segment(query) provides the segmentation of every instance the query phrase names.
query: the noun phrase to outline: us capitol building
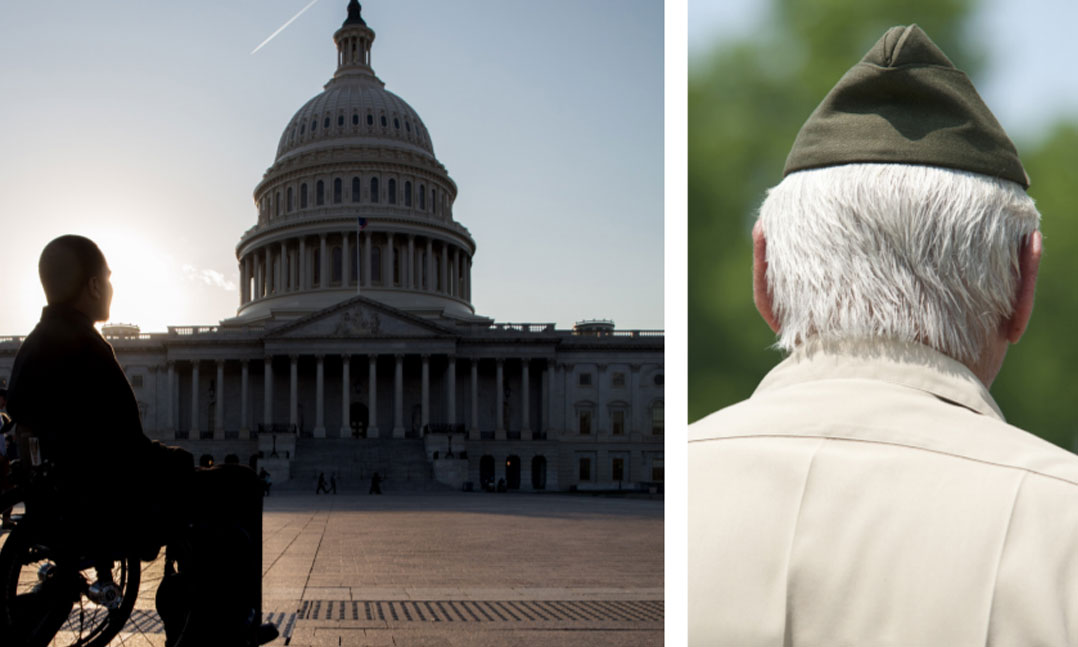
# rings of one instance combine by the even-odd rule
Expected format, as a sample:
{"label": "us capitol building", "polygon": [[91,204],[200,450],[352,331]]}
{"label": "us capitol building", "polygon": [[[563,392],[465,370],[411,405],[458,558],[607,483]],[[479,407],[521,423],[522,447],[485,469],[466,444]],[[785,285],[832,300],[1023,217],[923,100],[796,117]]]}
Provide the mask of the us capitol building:
{"label": "us capitol building", "polygon": [[[335,34],[337,70],[323,91],[300,108],[282,132],[274,162],[253,192],[259,216],[235,246],[240,275],[239,311],[216,326],[170,326],[167,333],[141,333],[135,326],[107,325],[104,330],[136,394],[146,435],[221,461],[229,453],[268,469],[274,482],[313,487],[317,474],[334,475],[340,487],[361,488],[378,471],[389,489],[476,488],[502,481],[508,490],[654,488],[663,482],[664,332],[618,330],[611,321],[585,321],[566,331],[547,323],[500,323],[475,313],[471,300],[476,241],[452,213],[457,187],[435,155],[430,134],[417,113],[374,74],[370,59],[375,33],[363,20],[358,2],[351,0],[346,21]],[[0,338],[0,379],[6,382],[21,337]]]}

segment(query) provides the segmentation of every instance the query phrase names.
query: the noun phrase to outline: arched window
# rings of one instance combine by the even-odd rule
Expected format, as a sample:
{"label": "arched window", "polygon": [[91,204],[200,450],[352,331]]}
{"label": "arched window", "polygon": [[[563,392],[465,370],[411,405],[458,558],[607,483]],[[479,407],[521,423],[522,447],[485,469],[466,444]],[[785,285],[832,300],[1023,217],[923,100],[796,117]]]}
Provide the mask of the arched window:
{"label": "arched window", "polygon": [[419,210],[426,210],[425,197],[425,185],[420,184],[418,193],[419,195]]}
{"label": "arched window", "polygon": [[398,118],[394,118],[394,123],[395,129],[399,130],[400,128],[400,123]]}
{"label": "arched window", "polygon": [[306,183],[302,183],[300,187],[300,208],[302,209],[307,207],[308,199],[308,192]]}
{"label": "arched window", "polygon": [[437,207],[436,209],[437,202],[436,195],[437,197],[436,189],[432,187],[431,194],[431,209],[432,213],[437,213]]}
{"label": "arched window", "polygon": [[372,177],[370,181],[370,195],[372,203],[379,203],[379,186],[377,177]]}
{"label": "arched window", "polygon": [[351,200],[354,204],[360,202],[361,193],[360,186],[360,181],[359,177],[353,177],[351,185]]}
{"label": "arched window", "polygon": [[315,120],[312,120],[312,127],[311,125],[312,134],[317,128],[317,119],[313,119]]}
{"label": "arched window", "polygon": [[287,187],[287,203],[286,208],[289,213],[293,210],[293,191],[292,187]]}
{"label": "arched window", "polygon": [[325,201],[324,198],[324,183],[322,180],[318,180],[316,186],[316,205],[323,206]]}
{"label": "arched window", "polygon": [[337,126],[343,126],[344,124],[344,118],[343,114],[342,114],[338,116]]}
{"label": "arched window", "polygon": [[381,114],[380,119],[380,123],[382,127],[386,127],[387,125],[387,120],[385,116]]}
{"label": "arched window", "polygon": [[374,123],[372,114],[368,113],[367,118],[367,123],[369,126],[374,124],[372,123]]}
{"label": "arched window", "polygon": [[281,195],[279,191],[275,195],[274,205],[275,205],[276,216],[281,216]]}
{"label": "arched window", "polygon": [[329,128],[330,124],[330,119],[328,116],[324,118],[323,125],[324,128]]}
{"label": "arched window", "polygon": [[341,178],[335,178],[334,182],[333,197],[333,202],[337,204],[342,203],[342,188],[343,184]]}
{"label": "arched window", "polygon": [[406,181],[405,184],[404,200],[405,206],[410,207],[412,206],[412,185],[410,181]]}
{"label": "arched window", "polygon": [[396,204],[396,180],[392,178],[388,180],[388,204]]}
{"label": "arched window", "polygon": [[410,122],[406,120],[405,123],[406,131],[410,133],[411,131]]}
{"label": "arched window", "polygon": [[352,124],[354,125],[358,125],[359,121],[358,113],[354,113],[352,117]]}
{"label": "arched window", "polygon": [[338,246],[333,247],[332,256],[331,281],[334,283],[340,283],[342,279],[342,271],[343,267],[342,258],[342,248]]}
{"label": "arched window", "polygon": [[381,252],[379,247],[376,246],[371,249],[371,282],[380,282],[382,278],[381,265]]}

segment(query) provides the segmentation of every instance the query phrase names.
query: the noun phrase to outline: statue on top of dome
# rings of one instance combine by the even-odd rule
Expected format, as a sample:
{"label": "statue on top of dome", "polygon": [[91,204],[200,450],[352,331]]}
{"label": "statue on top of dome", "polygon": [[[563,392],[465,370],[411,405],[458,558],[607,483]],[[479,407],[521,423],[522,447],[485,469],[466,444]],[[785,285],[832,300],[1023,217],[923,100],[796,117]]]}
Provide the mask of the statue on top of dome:
{"label": "statue on top of dome", "polygon": [[361,6],[358,0],[350,0],[347,8],[348,16],[346,20],[343,24],[347,25],[356,23],[366,25],[365,21],[361,18]]}

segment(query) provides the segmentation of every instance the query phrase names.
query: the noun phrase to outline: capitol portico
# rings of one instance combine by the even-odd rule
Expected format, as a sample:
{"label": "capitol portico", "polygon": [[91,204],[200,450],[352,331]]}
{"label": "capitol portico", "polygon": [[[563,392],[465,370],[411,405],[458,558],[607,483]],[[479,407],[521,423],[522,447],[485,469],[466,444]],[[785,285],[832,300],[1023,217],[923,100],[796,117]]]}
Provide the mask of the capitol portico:
{"label": "capitol portico", "polygon": [[[229,453],[267,468],[276,484],[291,481],[306,488],[320,472],[335,474],[343,486],[361,487],[376,470],[388,478],[387,487],[478,487],[504,479],[507,489],[593,489],[655,487],[663,481],[663,331],[618,330],[610,321],[582,321],[569,331],[548,323],[500,323],[474,312],[471,278],[478,245],[452,211],[458,188],[435,156],[430,134],[417,113],[375,75],[371,60],[375,34],[362,17],[358,1],[350,0],[346,19],[335,35],[337,69],[323,91],[300,108],[282,131],[275,159],[253,192],[258,219],[235,246],[240,279],[237,314],[215,326],[173,326],[163,333],[144,333],[118,324],[104,327],[138,399],[146,435],[222,460]],[[7,379],[21,337],[0,338],[0,380]]]}

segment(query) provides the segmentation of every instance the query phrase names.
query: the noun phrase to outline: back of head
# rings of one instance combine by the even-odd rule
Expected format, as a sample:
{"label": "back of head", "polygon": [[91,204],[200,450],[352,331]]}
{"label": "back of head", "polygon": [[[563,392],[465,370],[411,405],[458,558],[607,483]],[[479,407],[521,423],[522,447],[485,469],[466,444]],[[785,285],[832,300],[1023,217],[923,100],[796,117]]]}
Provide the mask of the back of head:
{"label": "back of head", "polygon": [[69,304],[75,300],[91,277],[100,276],[106,268],[106,261],[104,255],[92,240],[78,235],[65,235],[52,240],[43,250],[39,260],[39,275],[49,305]]}
{"label": "back of head", "polygon": [[789,350],[813,338],[825,342],[882,337],[925,344],[960,361],[976,361],[995,330],[1012,312],[1018,277],[1018,259],[1024,241],[1038,226],[1039,214],[1020,184],[965,171],[910,164],[848,164],[793,172],[769,192],[758,217],[767,238],[767,279],[780,329],[779,347]]}

